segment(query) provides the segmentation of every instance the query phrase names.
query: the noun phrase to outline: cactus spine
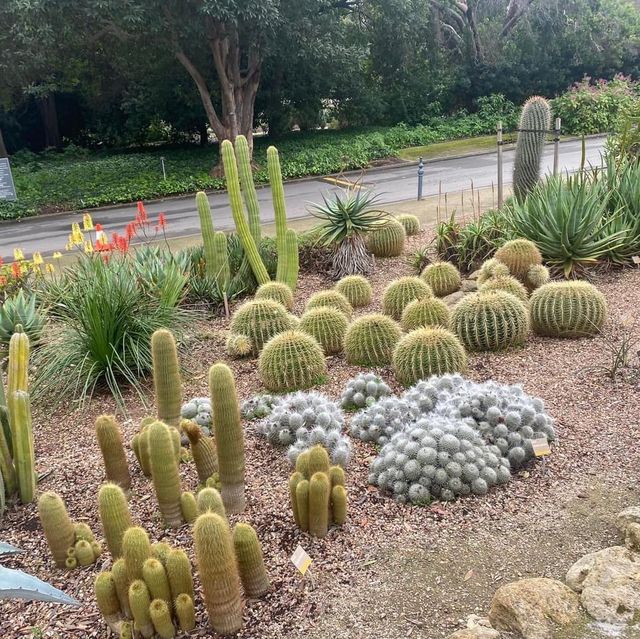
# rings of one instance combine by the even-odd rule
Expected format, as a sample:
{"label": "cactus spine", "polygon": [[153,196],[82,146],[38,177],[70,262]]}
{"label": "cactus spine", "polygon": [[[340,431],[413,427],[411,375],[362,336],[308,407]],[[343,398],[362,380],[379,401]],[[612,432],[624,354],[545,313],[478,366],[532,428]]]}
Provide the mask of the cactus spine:
{"label": "cactus spine", "polygon": [[218,467],[215,450],[215,444],[212,438],[204,436],[199,426],[193,422],[185,420],[182,425],[182,428],[189,440],[194,461],[200,483],[206,483],[206,480],[218,470]]}
{"label": "cactus spine", "polygon": [[221,494],[227,513],[241,513],[245,507],[244,484],[245,467],[244,450],[244,438],[234,379],[231,371],[224,363],[219,363],[212,366],[209,373],[209,383],[219,469],[219,474],[221,485]]}
{"label": "cactus spine", "polygon": [[106,622],[110,625],[117,623],[121,617],[121,610],[120,601],[118,597],[115,582],[110,571],[106,571],[98,574],[94,583],[94,589],[97,605]]}
{"label": "cactus spine", "polygon": [[188,594],[182,592],[175,600],[175,604],[176,616],[181,630],[186,633],[191,632],[195,627],[195,612],[193,600]]}
{"label": "cactus spine", "polygon": [[38,501],[38,513],[45,536],[57,567],[64,569],[66,565],[67,551],[74,545],[75,535],[74,527],[68,515],[64,502],[60,496],[54,492],[50,491],[42,494]]}
{"label": "cactus spine", "polygon": [[36,483],[34,446],[33,437],[30,398],[28,392],[19,390],[13,393],[13,435],[14,459],[20,499],[24,505],[31,502],[35,499]]}
{"label": "cactus spine", "polygon": [[207,513],[198,517],[194,526],[194,540],[196,559],[198,565],[205,603],[211,624],[214,630],[223,635],[236,633],[241,628],[243,604],[240,591],[240,581],[231,534],[226,520],[215,513]]}
{"label": "cactus spine", "polygon": [[148,639],[154,635],[154,628],[151,620],[150,611],[151,600],[148,588],[143,579],[136,579],[131,584],[129,588],[129,602],[132,614],[135,624],[135,629],[139,631],[145,639]]}
{"label": "cactus spine", "polygon": [[255,530],[249,525],[242,523],[237,523],[233,531],[233,540],[240,578],[245,594],[249,597],[254,598],[261,597],[270,589],[270,582],[264,564],[262,549]]}
{"label": "cactus spine", "polygon": [[152,599],[161,599],[171,606],[172,596],[168,579],[165,569],[161,562],[157,559],[152,557],[146,560],[143,565],[142,570],[143,578],[149,590]]}
{"label": "cactus spine", "polygon": [[[142,568],[144,563],[151,555],[151,547],[147,533],[142,527],[131,527],[124,533],[122,544],[122,554],[125,562],[129,583],[142,579]],[[131,606],[133,610],[133,604]]]}
{"label": "cactus spine", "polygon": [[185,594],[193,599],[194,593],[193,580],[189,558],[183,550],[179,549],[172,549],[166,559],[166,571],[171,591],[172,600],[174,601],[181,595]]}
{"label": "cactus spine", "polygon": [[165,329],[158,329],[152,336],[151,342],[153,365],[153,377],[155,390],[158,419],[168,425],[176,427],[180,425],[180,412],[182,401],[182,388],[176,344],[172,333]]}
{"label": "cactus spine", "polygon": [[98,442],[102,455],[105,467],[107,479],[121,486],[124,491],[130,489],[130,476],[127,462],[124,450],[120,428],[113,415],[103,415],[96,418],[95,429]]}

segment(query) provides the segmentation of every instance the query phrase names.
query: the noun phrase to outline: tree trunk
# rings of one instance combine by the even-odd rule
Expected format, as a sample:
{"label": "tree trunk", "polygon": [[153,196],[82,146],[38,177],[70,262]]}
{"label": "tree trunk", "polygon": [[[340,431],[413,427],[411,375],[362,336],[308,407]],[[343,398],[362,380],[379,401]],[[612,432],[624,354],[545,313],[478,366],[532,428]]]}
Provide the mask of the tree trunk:
{"label": "tree trunk", "polygon": [[207,146],[209,141],[208,140],[208,127],[206,122],[202,122],[199,126],[199,140],[200,146]]}
{"label": "tree trunk", "polygon": [[44,145],[46,149],[52,147],[61,148],[61,139],[59,130],[56,103],[54,94],[49,94],[37,100],[37,103],[41,118],[44,132]]}
{"label": "tree trunk", "polygon": [[4,140],[2,132],[2,130],[0,127],[0,158],[7,158],[8,154],[6,146]]}

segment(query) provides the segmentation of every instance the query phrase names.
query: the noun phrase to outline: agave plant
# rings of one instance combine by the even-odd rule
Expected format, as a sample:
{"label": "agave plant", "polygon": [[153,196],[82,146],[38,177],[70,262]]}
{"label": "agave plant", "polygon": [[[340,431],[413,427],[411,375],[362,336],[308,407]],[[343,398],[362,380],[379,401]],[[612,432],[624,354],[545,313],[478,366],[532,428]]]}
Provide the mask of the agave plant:
{"label": "agave plant", "polygon": [[376,207],[380,196],[363,190],[358,182],[355,185],[335,194],[331,199],[323,195],[323,203],[312,205],[309,210],[312,215],[322,221],[318,228],[318,242],[333,248],[331,276],[336,279],[355,274],[365,275],[371,272],[374,266],[373,257],[365,245],[365,235],[388,221],[388,214]]}
{"label": "agave plant", "polygon": [[0,308],[0,350],[6,349],[17,324],[21,324],[32,345],[37,344],[40,338],[45,325],[45,315],[37,304],[36,295],[32,293],[26,293],[21,289],[17,294],[6,299]]}

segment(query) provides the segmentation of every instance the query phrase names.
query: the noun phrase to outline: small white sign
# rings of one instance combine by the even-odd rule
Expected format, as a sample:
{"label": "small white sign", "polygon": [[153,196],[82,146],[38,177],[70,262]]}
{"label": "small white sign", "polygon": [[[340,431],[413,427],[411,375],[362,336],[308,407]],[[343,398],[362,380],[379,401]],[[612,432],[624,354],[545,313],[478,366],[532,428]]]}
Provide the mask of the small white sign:
{"label": "small white sign", "polygon": [[640,256],[632,256],[632,260],[636,265],[640,265]]}
{"label": "small white sign", "polygon": [[303,548],[299,544],[298,546],[290,558],[292,562],[304,576],[312,562],[311,558]]}
{"label": "small white sign", "polygon": [[546,437],[542,437],[542,438],[531,440],[531,442],[535,456],[538,457],[542,457],[550,455],[551,451],[550,446]]}

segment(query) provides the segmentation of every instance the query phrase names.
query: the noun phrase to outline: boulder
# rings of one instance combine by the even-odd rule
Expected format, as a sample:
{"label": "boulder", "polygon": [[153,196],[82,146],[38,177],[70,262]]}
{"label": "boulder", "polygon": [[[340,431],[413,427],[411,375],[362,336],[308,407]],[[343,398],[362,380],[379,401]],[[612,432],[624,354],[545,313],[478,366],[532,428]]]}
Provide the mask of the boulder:
{"label": "boulder", "polygon": [[631,506],[621,511],[617,516],[616,521],[616,525],[619,530],[625,535],[627,526],[631,523],[640,523],[640,506]]}
{"label": "boulder", "polygon": [[478,625],[471,628],[467,628],[456,632],[449,636],[448,639],[500,639],[500,635],[496,630]]}
{"label": "boulder", "polygon": [[455,306],[467,293],[463,291],[457,291],[440,299],[451,308]]}
{"label": "boulder", "polygon": [[629,624],[640,619],[640,554],[623,546],[616,546],[583,556],[569,569],[566,579],[568,586],[580,593],[580,601],[589,615],[598,621],[615,624]]}
{"label": "boulder", "polygon": [[640,551],[640,523],[631,523],[626,527],[625,545],[628,549],[636,552]]}
{"label": "boulder", "polygon": [[489,614],[489,620],[495,629],[512,632],[527,639],[552,639],[556,627],[563,627],[574,623],[580,619],[580,603],[577,594],[560,581],[546,578],[530,578],[504,585],[495,593]]}
{"label": "boulder", "polygon": [[478,290],[478,285],[476,280],[466,279],[462,281],[461,290],[463,292],[474,292]]}

